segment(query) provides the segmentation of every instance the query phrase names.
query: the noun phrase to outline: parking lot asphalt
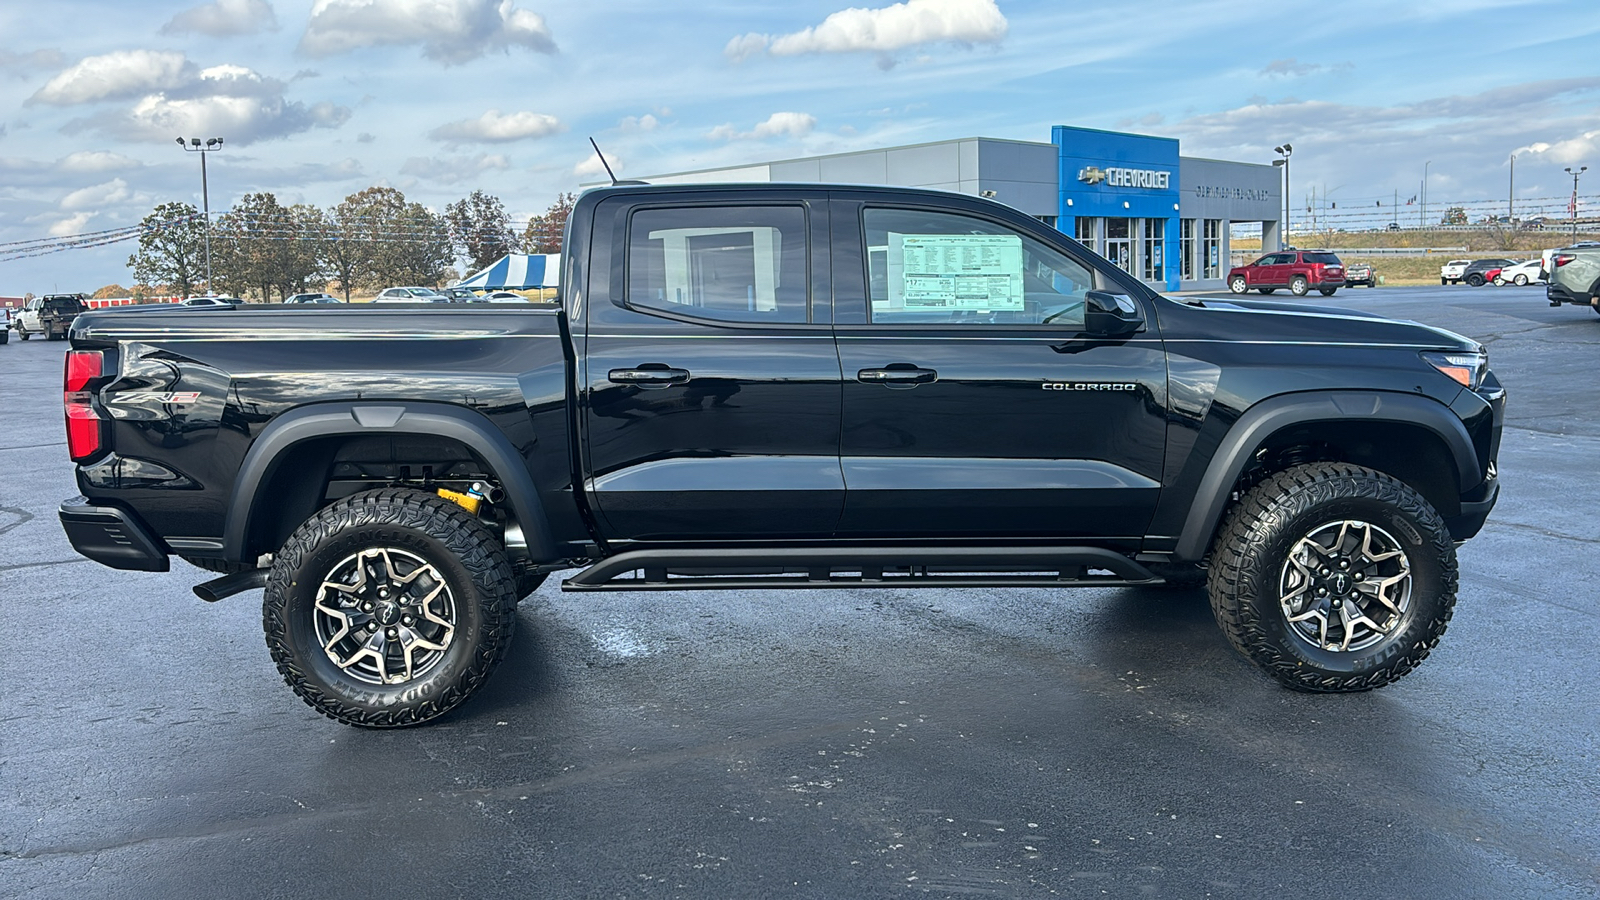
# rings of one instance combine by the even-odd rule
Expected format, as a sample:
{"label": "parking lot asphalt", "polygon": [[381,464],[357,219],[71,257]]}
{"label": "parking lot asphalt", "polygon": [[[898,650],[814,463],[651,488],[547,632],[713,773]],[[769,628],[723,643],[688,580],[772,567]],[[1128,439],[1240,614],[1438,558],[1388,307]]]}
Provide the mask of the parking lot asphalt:
{"label": "parking lot asphalt", "polygon": [[964,589],[563,595],[554,579],[522,607],[512,653],[481,695],[434,726],[393,732],[350,729],[317,716],[282,685],[261,639],[258,591],[205,605],[188,588],[209,576],[177,560],[168,574],[121,573],[75,557],[54,516],[57,502],[76,493],[64,445],[59,392],[62,342],[0,345],[0,897],[754,897],[1007,896],[1594,898],[1600,890],[1599,528],[1600,402],[1596,401],[1600,316],[1577,307],[1548,308],[1539,287],[1351,289],[1313,302],[1374,310],[1447,328],[1489,343],[1492,365],[1511,395],[1500,466],[1504,494],[1482,535],[1462,546],[1460,604],[1442,644],[1414,674],[1376,693],[1319,697],[1282,690],[1228,648],[1198,589]]}

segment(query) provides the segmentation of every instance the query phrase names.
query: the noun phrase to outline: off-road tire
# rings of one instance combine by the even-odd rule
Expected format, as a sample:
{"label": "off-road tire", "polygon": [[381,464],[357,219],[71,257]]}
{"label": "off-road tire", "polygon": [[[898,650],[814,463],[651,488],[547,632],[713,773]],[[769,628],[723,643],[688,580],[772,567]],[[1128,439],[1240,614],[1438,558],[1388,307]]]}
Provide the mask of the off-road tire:
{"label": "off-road tire", "polygon": [[1165,581],[1156,587],[1175,589],[1194,589],[1206,586],[1208,574],[1206,568],[1196,563],[1153,563],[1148,566],[1151,572],[1162,577]]}
{"label": "off-road tire", "polygon": [[1245,277],[1241,276],[1236,276],[1229,280],[1229,288],[1232,293],[1237,294],[1244,294],[1248,292],[1248,286]]}
{"label": "off-road tire", "polygon": [[[1418,492],[1389,475],[1348,463],[1314,463],[1286,469],[1251,489],[1230,511],[1212,549],[1208,591],[1215,618],[1232,646],[1288,688],[1308,692],[1360,692],[1392,683],[1416,667],[1438,643],[1453,614],[1459,575],[1454,545],[1443,520]],[[1363,650],[1341,651],[1316,647],[1293,632],[1280,605],[1280,574],[1295,543],[1323,524],[1352,518],[1380,526],[1401,543],[1411,566],[1412,586],[1408,611],[1383,640]]]}
{"label": "off-road tire", "polygon": [[[500,542],[480,520],[435,494],[410,489],[381,489],[354,494],[327,506],[298,528],[275,555],[263,599],[263,626],[271,656],[289,687],[315,710],[345,724],[378,728],[412,726],[438,718],[461,704],[484,684],[506,653],[515,629],[517,580]],[[390,547],[418,557],[439,571],[454,600],[454,635],[435,666],[400,684],[374,685],[345,672],[325,653],[315,631],[314,610],[322,581],[346,558],[366,548]]]}
{"label": "off-road tire", "polygon": [[1309,283],[1304,277],[1296,276],[1291,281],[1289,287],[1291,294],[1298,297],[1303,297],[1307,295],[1309,291]]}
{"label": "off-road tire", "polygon": [[538,573],[530,571],[517,571],[515,575],[516,590],[519,600],[525,600],[534,593],[548,579],[548,573]]}

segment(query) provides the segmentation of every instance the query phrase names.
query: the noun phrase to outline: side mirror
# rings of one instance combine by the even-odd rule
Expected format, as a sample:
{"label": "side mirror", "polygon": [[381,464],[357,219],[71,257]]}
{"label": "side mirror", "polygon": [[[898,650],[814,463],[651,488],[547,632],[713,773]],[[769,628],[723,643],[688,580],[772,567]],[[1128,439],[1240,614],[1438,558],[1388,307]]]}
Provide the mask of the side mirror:
{"label": "side mirror", "polygon": [[1144,329],[1145,321],[1139,306],[1132,298],[1124,294],[1117,294],[1101,291],[1090,291],[1085,294],[1085,334],[1096,337],[1119,337],[1132,334]]}

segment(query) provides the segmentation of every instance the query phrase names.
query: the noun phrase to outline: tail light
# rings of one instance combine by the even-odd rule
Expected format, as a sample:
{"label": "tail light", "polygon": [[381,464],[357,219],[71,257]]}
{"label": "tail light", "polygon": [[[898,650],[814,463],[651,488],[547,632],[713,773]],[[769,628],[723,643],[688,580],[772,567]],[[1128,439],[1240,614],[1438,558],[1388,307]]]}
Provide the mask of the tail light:
{"label": "tail light", "polygon": [[104,380],[104,360],[101,351],[74,351],[67,352],[64,370],[64,403],[69,454],[73,462],[80,463],[99,455],[105,444],[104,421],[92,405],[93,388]]}
{"label": "tail light", "polygon": [[1553,257],[1553,267],[1561,267],[1573,261],[1577,258],[1575,254],[1558,254]]}

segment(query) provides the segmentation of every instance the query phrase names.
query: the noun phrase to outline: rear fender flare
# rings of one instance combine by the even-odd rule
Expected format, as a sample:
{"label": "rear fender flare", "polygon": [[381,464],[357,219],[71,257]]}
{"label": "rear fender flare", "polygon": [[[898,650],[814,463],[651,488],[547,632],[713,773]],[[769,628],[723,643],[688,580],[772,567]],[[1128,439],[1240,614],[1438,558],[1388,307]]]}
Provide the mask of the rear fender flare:
{"label": "rear fender flare", "polygon": [[1203,475],[1173,554],[1179,561],[1200,561],[1207,552],[1234,485],[1257,448],[1282,429],[1308,423],[1330,421],[1388,422],[1421,426],[1439,436],[1453,458],[1463,493],[1484,481],[1470,436],[1460,419],[1445,405],[1425,396],[1382,391],[1329,391],[1283,395],[1264,400],[1249,408],[1226,434]]}
{"label": "rear fender flare", "polygon": [[524,459],[503,433],[479,412],[445,403],[403,401],[388,403],[335,402],[315,404],[290,410],[273,419],[248,450],[233,486],[225,524],[223,557],[242,562],[261,487],[268,482],[287,451],[311,439],[340,436],[371,436],[377,434],[419,434],[456,439],[480,456],[498,479],[527,542],[529,554],[535,562],[551,562],[559,557],[545,511]]}

